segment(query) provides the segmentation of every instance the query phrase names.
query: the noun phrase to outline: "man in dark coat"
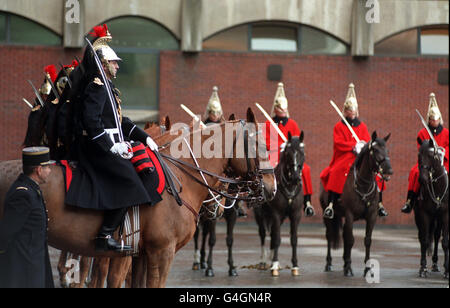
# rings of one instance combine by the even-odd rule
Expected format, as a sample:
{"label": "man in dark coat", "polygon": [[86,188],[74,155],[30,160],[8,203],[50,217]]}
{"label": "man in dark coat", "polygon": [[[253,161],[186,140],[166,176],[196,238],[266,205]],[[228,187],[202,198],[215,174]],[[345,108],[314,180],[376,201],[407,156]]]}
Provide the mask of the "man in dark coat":
{"label": "man in dark coat", "polygon": [[[98,67],[87,62],[94,55],[86,52],[82,64],[86,72],[88,83],[81,96],[77,113],[78,129],[75,143],[78,160],[78,167],[73,174],[73,178],[65,200],[66,204],[84,208],[104,211],[104,218],[102,226],[95,240],[96,250],[130,251],[132,247],[122,245],[113,238],[113,234],[122,221],[128,207],[146,204],[153,205],[161,200],[160,196],[153,193],[154,187],[144,184],[129,159],[124,158],[130,151],[125,142],[119,140],[120,128],[122,129],[124,141],[138,141],[149,146],[150,150],[157,151],[158,147],[152,139],[129,119],[122,116],[120,94],[111,81],[116,75],[119,68],[118,61],[121,60],[107,44],[111,37],[105,24],[103,27],[95,27],[94,32],[97,37],[93,44],[94,50],[100,58],[107,80],[101,80]],[[110,100],[104,82],[107,82],[112,90],[112,103]],[[117,124],[115,118],[119,119]]]}
{"label": "man in dark coat", "polygon": [[54,287],[47,243],[47,228],[48,218],[45,203],[39,185],[45,183],[51,171],[49,167],[49,149],[45,147],[32,147],[23,149],[23,172],[13,184],[6,194],[3,217],[0,221],[0,288],[46,288]]}

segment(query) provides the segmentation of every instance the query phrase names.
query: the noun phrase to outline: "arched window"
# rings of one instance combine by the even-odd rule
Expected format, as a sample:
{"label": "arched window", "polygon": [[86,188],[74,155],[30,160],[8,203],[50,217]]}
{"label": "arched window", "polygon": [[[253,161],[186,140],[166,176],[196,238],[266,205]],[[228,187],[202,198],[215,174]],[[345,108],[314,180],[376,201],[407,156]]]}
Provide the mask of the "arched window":
{"label": "arched window", "polygon": [[0,43],[4,44],[23,45],[61,45],[62,41],[61,37],[47,28],[31,20],[12,14],[4,12],[0,12]]}
{"label": "arched window", "polygon": [[151,120],[157,120],[159,106],[158,102],[159,68],[159,54],[161,50],[175,50],[179,49],[179,42],[168,30],[159,24],[148,19],[137,17],[119,17],[106,22],[113,38],[111,46],[123,61],[119,62],[120,68],[114,83],[122,93],[123,106],[130,117],[135,121],[141,123]]}
{"label": "arched window", "polygon": [[441,26],[433,26],[421,27],[408,30],[395,34],[375,44],[375,55],[409,56],[424,55],[449,55],[449,42],[448,25]]}
{"label": "arched window", "polygon": [[258,22],[256,23],[242,25],[225,30],[211,36],[204,40],[203,45],[203,50],[208,51],[261,51],[284,52],[290,52],[304,54],[348,54],[348,47],[345,43],[326,33],[317,29],[305,25],[283,22]]}

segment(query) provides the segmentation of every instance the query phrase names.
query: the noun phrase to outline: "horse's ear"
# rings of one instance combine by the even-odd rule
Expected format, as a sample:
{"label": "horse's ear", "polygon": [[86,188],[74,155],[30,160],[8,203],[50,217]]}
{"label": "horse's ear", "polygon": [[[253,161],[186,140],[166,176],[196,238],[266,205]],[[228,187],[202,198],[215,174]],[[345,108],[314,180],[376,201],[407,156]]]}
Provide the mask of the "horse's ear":
{"label": "horse's ear", "polygon": [[390,132],[386,137],[384,137],[385,142],[388,142],[386,141],[390,138],[391,134]]}
{"label": "horse's ear", "polygon": [[234,113],[232,113],[229,117],[229,121],[233,121],[236,120]]}
{"label": "horse's ear", "polygon": [[375,130],[372,134],[372,140],[376,140],[377,138],[377,134]]}
{"label": "horse's ear", "polygon": [[418,136],[417,138],[417,143],[420,145],[422,145],[422,141]]}
{"label": "horse's ear", "polygon": [[150,123],[151,122],[147,121],[144,127],[144,130],[148,129],[150,127]]}
{"label": "horse's ear", "polygon": [[288,133],[288,142],[291,142],[292,136],[290,130]]}
{"label": "horse's ear", "polygon": [[304,131],[301,131],[301,133],[299,139],[301,143],[303,142],[304,138]]}
{"label": "horse's ear", "polygon": [[256,123],[255,116],[251,108],[249,107],[247,110],[247,122],[250,123]]}
{"label": "horse's ear", "polygon": [[170,130],[171,126],[170,119],[168,115],[165,117],[165,122],[164,124],[166,128],[166,130]]}

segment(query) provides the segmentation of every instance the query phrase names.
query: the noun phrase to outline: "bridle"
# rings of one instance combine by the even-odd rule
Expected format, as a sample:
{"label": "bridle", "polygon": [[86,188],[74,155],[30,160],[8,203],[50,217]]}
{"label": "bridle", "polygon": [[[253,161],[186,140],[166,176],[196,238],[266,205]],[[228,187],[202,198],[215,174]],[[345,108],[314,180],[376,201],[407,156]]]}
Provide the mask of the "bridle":
{"label": "bridle", "polygon": [[[191,149],[190,151],[191,157],[195,165],[173,157],[163,153],[159,153],[161,156],[184,173],[191,179],[198,184],[207,188],[211,195],[215,198],[213,192],[223,197],[233,200],[242,200],[251,204],[256,203],[260,203],[264,200],[263,193],[264,186],[263,181],[263,175],[273,173],[273,169],[267,168],[259,168],[259,161],[255,158],[254,168],[251,167],[248,144],[250,136],[245,128],[246,121],[240,120],[240,129],[234,141],[233,149],[238,139],[239,135],[244,130],[244,151],[247,168],[247,172],[245,177],[240,177],[230,178],[219,175],[200,167]],[[235,195],[220,191],[207,183],[204,174],[214,178],[223,183],[232,184],[237,187],[238,190]],[[178,179],[179,189],[171,188],[169,192],[175,197],[179,205],[187,203],[182,200],[178,194],[183,190],[181,184]],[[188,171],[194,171],[199,173],[204,181],[200,180]],[[231,158],[228,160],[227,177],[231,174],[230,164]],[[176,177],[173,172],[169,171],[170,177]],[[167,147],[170,143],[164,146]],[[188,142],[184,140],[188,145]],[[171,170],[166,166],[168,170]]]}
{"label": "bridle", "polygon": [[[370,180],[366,180],[358,175],[356,165],[353,166],[354,182],[354,189],[356,193],[360,196],[363,202],[367,201],[367,205],[369,206],[371,197],[376,190],[377,185],[373,175]],[[369,156],[375,164],[376,168],[376,171],[373,171],[374,175],[378,173],[382,175],[384,171],[382,167],[383,163],[391,159],[386,155],[380,160],[378,160],[374,153],[374,149],[373,148],[377,141],[370,141],[368,144],[367,149],[362,149],[359,155],[363,155],[367,151],[369,152]],[[364,185],[370,184],[369,188],[368,188],[367,192],[362,192],[357,188]],[[362,184],[359,182],[363,182]]]}
{"label": "bridle", "polygon": [[[293,185],[292,184],[292,179],[286,177],[286,168],[282,168],[281,173],[281,182],[280,189],[283,194],[289,202],[289,205],[295,197],[300,193],[302,186],[302,175],[303,161],[300,168],[299,177],[299,182],[297,182]],[[297,153],[295,153],[294,158],[292,165],[295,167],[298,166],[297,155]],[[300,149],[303,150],[305,144],[301,143],[300,144]],[[288,189],[289,186],[293,186],[294,187],[293,191]],[[286,151],[290,148],[287,144],[284,151]],[[295,168],[294,167],[294,172],[295,172]],[[290,165],[288,168],[289,169]]]}
{"label": "bridle", "polygon": [[[439,167],[441,170],[441,174],[434,179],[435,172],[439,171],[432,166],[424,165],[419,160],[419,170],[423,170],[429,174],[429,180],[425,184],[429,193],[431,199],[436,205],[438,209],[441,205],[445,197],[448,192],[449,185],[449,181],[447,171],[443,165],[439,162]],[[436,195],[434,184],[438,182],[443,177],[445,181],[445,188],[442,195]],[[436,149],[429,149],[433,151],[433,161],[440,160],[439,156],[436,153]]]}

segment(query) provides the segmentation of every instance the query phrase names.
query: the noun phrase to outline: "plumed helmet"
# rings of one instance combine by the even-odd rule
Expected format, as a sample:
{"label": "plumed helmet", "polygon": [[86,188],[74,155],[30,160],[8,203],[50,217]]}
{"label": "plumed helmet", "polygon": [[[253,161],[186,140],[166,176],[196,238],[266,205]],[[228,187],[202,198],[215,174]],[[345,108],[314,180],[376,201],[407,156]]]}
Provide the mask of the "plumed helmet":
{"label": "plumed helmet", "polygon": [[[44,68],[44,71],[48,78],[54,83],[57,77],[57,73],[55,65],[51,64],[53,65],[49,65]],[[51,86],[47,79],[44,79],[44,81],[39,90],[41,94],[45,95],[49,95],[51,91]]]}
{"label": "plumed helmet", "polygon": [[436,98],[434,93],[430,93],[429,98],[429,105],[427,115],[428,122],[431,118],[432,120],[436,120],[440,119],[440,123],[442,126],[443,122],[443,121],[441,113],[437,104]]}
{"label": "plumed helmet", "polygon": [[108,29],[106,23],[102,26],[98,26],[94,27],[92,32],[90,33],[95,39],[92,45],[94,49],[102,60],[107,61],[119,61],[121,60],[114,51],[108,44],[112,39],[112,37]]}
{"label": "plumed helmet", "polygon": [[220,100],[218,94],[218,88],[219,87],[215,86],[213,87],[213,91],[209,100],[208,104],[206,108],[206,117],[208,117],[210,113],[220,116],[224,115],[223,114],[223,112]]}
{"label": "plumed helmet", "polygon": [[279,108],[286,112],[287,116],[289,117],[288,105],[288,101],[285,94],[284,88],[284,84],[280,82],[278,85],[273,104],[271,112],[271,117],[275,117],[275,108]]}
{"label": "plumed helmet", "polygon": [[344,103],[343,110],[343,111],[347,110],[356,111],[356,115],[358,118],[359,114],[358,105],[356,97],[356,95],[354,87],[355,87],[353,83],[350,83],[346,98]]}

